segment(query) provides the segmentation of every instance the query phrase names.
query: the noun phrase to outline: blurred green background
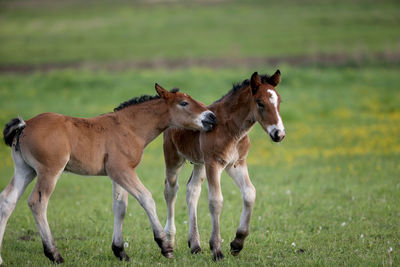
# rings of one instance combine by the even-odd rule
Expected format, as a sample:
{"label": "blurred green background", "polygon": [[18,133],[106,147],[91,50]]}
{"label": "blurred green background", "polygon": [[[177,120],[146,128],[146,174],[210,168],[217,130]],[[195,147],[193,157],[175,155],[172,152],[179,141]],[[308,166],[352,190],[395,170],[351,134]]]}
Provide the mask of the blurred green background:
{"label": "blurred green background", "polygon": [[[176,87],[209,105],[232,88],[232,83],[248,79],[254,71],[272,74],[278,67],[282,73],[282,82],[277,88],[282,98],[281,113],[288,135],[282,144],[274,144],[257,124],[250,134],[252,145],[248,158],[249,172],[258,193],[251,224],[251,232],[240,255],[234,258],[229,252],[229,242],[233,239],[240,217],[241,200],[239,190],[225,173],[222,178],[224,208],[221,216],[224,259],[219,265],[229,266],[282,265],[316,265],[395,266],[399,264],[400,186],[400,74],[400,3],[396,1],[318,1],[314,0],[250,1],[207,0],[203,1],[100,1],[0,0],[0,124],[4,124],[17,115],[27,119],[43,112],[56,112],[73,116],[88,117],[112,111],[119,103],[141,94],[154,94],[154,82],[168,88]],[[121,265],[110,250],[113,223],[111,183],[108,177],[82,177],[71,174],[63,174],[49,204],[48,218],[56,243],[68,266]],[[177,234],[175,259],[169,260],[162,257],[153,238],[149,222],[141,206],[131,197],[125,224],[126,249],[134,265],[163,264],[177,266],[189,265],[200,266],[212,264],[208,241],[211,229],[207,200],[207,187],[204,183],[198,211],[203,254],[191,255],[186,243],[188,229],[185,187],[192,165],[187,164],[181,174],[176,213]],[[42,245],[26,201],[33,186],[33,182],[28,188],[10,219],[6,231],[1,254],[6,266],[39,266],[52,265],[42,253]],[[165,222],[166,212],[163,195],[164,167],[161,136],[147,147],[138,173],[144,183],[153,194],[161,221]],[[13,175],[13,165],[9,146],[1,145],[0,150],[0,190],[4,189]]]}

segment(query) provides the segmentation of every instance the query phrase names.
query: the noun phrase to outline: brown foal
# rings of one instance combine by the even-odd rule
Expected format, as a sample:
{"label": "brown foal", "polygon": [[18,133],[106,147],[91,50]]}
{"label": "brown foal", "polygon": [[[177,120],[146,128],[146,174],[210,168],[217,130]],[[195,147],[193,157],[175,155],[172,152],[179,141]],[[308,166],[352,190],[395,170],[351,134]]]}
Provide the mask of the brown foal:
{"label": "brown foal", "polygon": [[213,260],[219,260],[224,257],[221,248],[220,226],[219,219],[222,208],[223,197],[221,192],[220,179],[222,171],[226,170],[240,189],[243,201],[243,206],[239,226],[237,230],[235,239],[231,242],[231,253],[236,256],[242,250],[245,238],[249,235],[251,215],[256,195],[256,191],[250,180],[246,162],[246,158],[250,147],[249,132],[257,121],[269,135],[274,142],[281,142],[285,136],[285,130],[279,112],[281,98],[275,89],[280,81],[280,72],[278,69],[271,77],[254,73],[250,80],[246,80],[236,86],[225,96],[208,107],[218,118],[218,125],[210,132],[202,132],[189,130],[169,129],[164,132],[164,152],[166,165],[165,196],[167,204],[168,215],[166,225],[164,230],[173,247],[175,233],[174,212],[174,206],[178,188],[177,177],[186,159],[193,163],[193,171],[187,184],[186,199],[189,210],[189,233],[188,244],[193,254],[201,251],[199,234],[197,226],[197,206],[203,180],[207,176],[209,207],[212,224],[212,232],[209,242],[213,255]]}
{"label": "brown foal", "polygon": [[[91,118],[78,118],[52,113],[43,113],[25,122],[22,118],[15,118],[7,124],[3,133],[6,144],[12,147],[12,155],[15,167],[14,176],[9,184],[0,195],[0,252],[6,224],[20,197],[30,182],[37,176],[37,183],[29,198],[28,203],[35,219],[38,230],[42,240],[45,255],[55,263],[62,263],[63,259],[57,249],[48,224],[46,212],[49,199],[62,172],[67,171],[82,175],[107,175],[112,179],[114,196],[113,208],[116,215],[126,212],[127,202],[127,192],[134,196],[145,210],[150,220],[155,240],[161,249],[161,253],[168,258],[173,257],[173,249],[169,243],[157,216],[155,204],[151,194],[144,186],[134,170],[140,163],[144,147],[168,127],[178,127],[194,130],[211,130],[216,123],[216,117],[205,105],[192,99],[189,95],[175,91],[169,92],[156,84],[156,90],[159,96],[143,96],[123,103],[113,112]],[[122,236],[114,234],[112,247],[115,255],[121,259],[129,260],[128,256],[124,253]],[[118,227],[119,223],[123,218],[116,216],[114,225]],[[122,224],[118,230],[122,231]],[[0,255],[0,265],[2,260]]]}

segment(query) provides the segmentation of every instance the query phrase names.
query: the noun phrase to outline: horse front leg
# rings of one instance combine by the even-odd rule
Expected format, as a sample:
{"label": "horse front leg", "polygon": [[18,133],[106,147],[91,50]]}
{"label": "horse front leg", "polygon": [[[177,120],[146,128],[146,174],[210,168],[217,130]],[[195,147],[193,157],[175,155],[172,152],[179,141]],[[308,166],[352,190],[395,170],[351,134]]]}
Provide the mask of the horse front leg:
{"label": "horse front leg", "polygon": [[112,242],[112,249],[115,256],[121,260],[129,261],[129,257],[126,253],[124,249],[123,230],[123,221],[125,217],[128,203],[128,192],[119,185],[113,181],[113,201],[114,223],[114,228]]}
{"label": "horse front leg", "polygon": [[173,258],[173,250],[169,243],[156,213],[156,208],[154,200],[151,194],[147,189],[142,183],[137,175],[134,170],[133,171],[129,165],[124,166],[116,165],[111,168],[108,168],[107,172],[113,181],[117,183],[137,199],[140,204],[145,210],[150,221],[154,236],[154,239],[158,245],[161,249],[162,255],[168,258]]}
{"label": "horse front leg", "polygon": [[196,254],[201,252],[200,238],[198,230],[197,221],[197,206],[201,191],[201,185],[205,178],[206,174],[204,165],[194,165],[194,169],[189,180],[187,184],[186,199],[189,212],[189,230],[188,245],[191,250],[191,254]]}
{"label": "horse front leg", "polygon": [[240,189],[243,201],[243,206],[239,226],[237,230],[235,239],[230,243],[232,255],[237,256],[243,248],[244,243],[245,239],[249,234],[250,228],[250,221],[253,208],[256,196],[256,191],[249,177],[248,172],[246,161],[242,161],[242,162],[235,166],[231,166],[226,169],[229,175],[232,177],[236,184]]}
{"label": "horse front leg", "polygon": [[223,168],[219,163],[214,163],[206,164],[206,171],[208,186],[209,212],[210,211],[212,226],[212,231],[211,236],[209,242],[210,248],[212,251],[214,261],[221,260],[224,258],[221,248],[220,224],[219,220],[222,209],[223,203],[223,198],[221,190],[220,181],[221,175]]}
{"label": "horse front leg", "polygon": [[166,201],[167,207],[167,219],[166,224],[164,228],[164,231],[166,235],[171,247],[174,248],[176,230],[174,218],[175,206],[176,199],[179,186],[177,179],[178,179],[178,175],[184,164],[184,160],[180,160],[175,166],[166,166],[166,177],[165,182],[164,197]]}

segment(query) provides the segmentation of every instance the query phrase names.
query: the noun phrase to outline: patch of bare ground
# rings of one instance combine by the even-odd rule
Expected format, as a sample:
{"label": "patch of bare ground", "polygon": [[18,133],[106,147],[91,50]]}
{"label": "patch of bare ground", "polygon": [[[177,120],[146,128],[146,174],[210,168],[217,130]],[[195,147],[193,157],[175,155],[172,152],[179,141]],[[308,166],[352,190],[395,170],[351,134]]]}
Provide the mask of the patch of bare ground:
{"label": "patch of bare ground", "polygon": [[55,70],[73,69],[100,70],[115,72],[123,71],[131,69],[176,69],[196,67],[217,69],[224,68],[235,68],[239,67],[244,68],[266,66],[278,66],[283,64],[294,66],[344,66],[348,65],[355,66],[361,66],[373,63],[396,64],[400,64],[400,51],[392,51],[369,54],[355,53],[350,54],[338,53],[309,55],[287,56],[265,57],[229,58],[214,58],[170,59],[135,60],[123,61],[101,62],[70,62],[72,63],[59,62],[36,64],[0,64],[0,73],[11,73],[20,74],[35,72],[47,72]]}

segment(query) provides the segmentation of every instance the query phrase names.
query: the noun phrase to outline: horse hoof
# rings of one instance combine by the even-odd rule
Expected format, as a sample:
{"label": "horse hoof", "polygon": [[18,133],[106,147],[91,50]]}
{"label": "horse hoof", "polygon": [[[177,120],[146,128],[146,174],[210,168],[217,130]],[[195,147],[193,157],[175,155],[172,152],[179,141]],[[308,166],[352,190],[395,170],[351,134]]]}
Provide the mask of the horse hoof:
{"label": "horse hoof", "polygon": [[54,263],[56,264],[60,264],[64,263],[64,259],[60,256],[62,255],[59,255],[55,258]]}
{"label": "horse hoof", "polygon": [[230,248],[230,250],[232,255],[235,256],[239,255],[239,254],[243,248],[243,242],[237,241],[236,239],[230,243],[231,250]]}
{"label": "horse hoof", "polygon": [[197,254],[201,253],[201,247],[197,246],[193,248],[191,248],[191,254]]}
{"label": "horse hoof", "polygon": [[118,257],[120,260],[120,261],[124,261],[128,262],[130,261],[130,257],[127,255],[125,251],[122,252],[124,253],[120,253],[122,254]]}
{"label": "horse hoof", "polygon": [[128,255],[126,253],[123,246],[120,247],[113,244],[112,245],[112,249],[115,256],[121,261],[130,261],[130,259]]}
{"label": "horse hoof", "polygon": [[223,259],[224,257],[223,253],[221,253],[223,252],[219,250],[214,252],[213,253],[213,260],[215,261],[219,261]]}
{"label": "horse hoof", "polygon": [[188,240],[188,246],[191,250],[191,254],[198,254],[201,252],[201,248],[200,245],[193,245],[193,249],[191,243],[191,242],[192,241]]}
{"label": "horse hoof", "polygon": [[240,254],[240,250],[232,250],[231,248],[231,254],[234,256],[238,256]]}
{"label": "horse hoof", "polygon": [[163,256],[169,259],[175,258],[174,257],[173,252],[165,252],[161,254],[163,255]]}

